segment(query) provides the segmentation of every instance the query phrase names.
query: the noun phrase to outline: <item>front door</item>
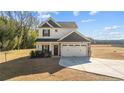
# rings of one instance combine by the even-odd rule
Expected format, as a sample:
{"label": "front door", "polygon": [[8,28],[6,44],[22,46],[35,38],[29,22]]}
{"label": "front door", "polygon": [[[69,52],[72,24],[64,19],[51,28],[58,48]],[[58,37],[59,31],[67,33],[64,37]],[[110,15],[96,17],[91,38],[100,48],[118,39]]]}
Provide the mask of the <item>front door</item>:
{"label": "front door", "polygon": [[58,54],[58,45],[54,45],[54,55],[57,56]]}

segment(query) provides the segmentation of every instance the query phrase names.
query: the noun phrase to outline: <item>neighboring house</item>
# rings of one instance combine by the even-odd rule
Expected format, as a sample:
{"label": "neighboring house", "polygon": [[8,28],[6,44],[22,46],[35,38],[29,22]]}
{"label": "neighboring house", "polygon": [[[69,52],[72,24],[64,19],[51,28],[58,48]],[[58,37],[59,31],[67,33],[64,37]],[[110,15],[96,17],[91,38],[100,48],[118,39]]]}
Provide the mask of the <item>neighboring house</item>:
{"label": "neighboring house", "polygon": [[57,22],[53,19],[52,18],[48,18],[46,21],[42,22],[39,26],[39,33],[38,33],[39,35],[36,40],[36,49],[39,50],[46,52],[50,51],[52,52],[52,56],[90,56],[90,42],[88,38],[87,38],[83,35],[77,31],[77,26],[75,22]]}

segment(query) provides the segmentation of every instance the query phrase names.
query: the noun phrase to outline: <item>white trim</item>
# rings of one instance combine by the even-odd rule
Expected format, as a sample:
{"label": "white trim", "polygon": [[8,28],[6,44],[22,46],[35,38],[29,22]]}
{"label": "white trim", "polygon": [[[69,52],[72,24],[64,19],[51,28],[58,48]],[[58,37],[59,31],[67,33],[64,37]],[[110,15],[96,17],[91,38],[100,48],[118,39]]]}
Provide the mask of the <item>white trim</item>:
{"label": "white trim", "polygon": [[73,31],[71,32],[66,35],[62,37],[58,40],[56,41],[59,41],[63,39],[72,33],[76,31]]}
{"label": "white trim", "polygon": [[52,25],[47,22],[45,23],[49,24],[53,29],[54,27]]}
{"label": "white trim", "polygon": [[57,23],[54,19],[50,17],[49,19],[48,17],[47,23],[50,19],[51,20],[55,23],[60,27],[63,27],[61,25]]}
{"label": "white trim", "polygon": [[90,40],[85,36],[81,33],[77,31],[75,31],[76,33],[80,35],[80,36],[84,38],[90,42]]}
{"label": "white trim", "polygon": [[49,25],[49,26],[53,28],[53,26],[52,26],[47,22],[43,22],[42,25],[41,23],[39,28],[45,24],[45,23]]}
{"label": "white trim", "polygon": [[65,38],[74,32],[75,32],[79,35],[84,38],[90,42],[90,40],[88,39],[83,35],[77,31],[73,31],[69,33],[58,40],[56,41],[59,41]]}
{"label": "white trim", "polygon": [[49,43],[49,51],[52,51],[51,43]]}
{"label": "white trim", "polygon": [[[60,44],[67,43],[80,43],[78,42],[36,42],[36,44],[49,43],[53,44],[58,43],[62,43]],[[84,42],[87,43],[91,43],[89,42]]]}

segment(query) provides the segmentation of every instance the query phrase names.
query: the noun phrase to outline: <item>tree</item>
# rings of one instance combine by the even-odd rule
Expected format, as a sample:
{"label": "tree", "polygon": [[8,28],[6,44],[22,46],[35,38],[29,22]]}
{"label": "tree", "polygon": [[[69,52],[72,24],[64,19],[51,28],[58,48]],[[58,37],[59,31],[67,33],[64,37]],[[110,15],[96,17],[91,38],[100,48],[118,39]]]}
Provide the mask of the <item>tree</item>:
{"label": "tree", "polygon": [[[32,44],[34,42],[34,38],[37,38],[33,36],[28,33],[32,33],[29,31],[32,31],[31,29],[33,28],[31,27],[36,27],[38,23],[38,21],[36,17],[34,15],[33,17],[33,12],[29,12],[17,11],[8,11],[4,12],[0,12],[0,46],[1,50],[7,50],[14,49],[27,48],[29,47],[28,43],[30,38],[31,39],[33,40]],[[32,32],[35,33],[36,33],[36,31]],[[32,47],[34,46],[30,46],[30,48]],[[30,45],[32,45],[31,43]]]}

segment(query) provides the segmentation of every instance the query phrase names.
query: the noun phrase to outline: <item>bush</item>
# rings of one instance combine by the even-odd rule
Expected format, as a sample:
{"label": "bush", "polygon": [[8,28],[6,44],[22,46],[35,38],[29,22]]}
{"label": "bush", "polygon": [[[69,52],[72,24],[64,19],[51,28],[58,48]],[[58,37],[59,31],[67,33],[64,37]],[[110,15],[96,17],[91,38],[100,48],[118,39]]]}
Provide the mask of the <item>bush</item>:
{"label": "bush", "polygon": [[47,52],[42,52],[44,51],[35,50],[37,51],[31,51],[30,56],[32,58],[40,58],[47,57],[51,57],[51,51]]}
{"label": "bush", "polygon": [[51,57],[51,51],[47,52],[45,52],[44,55],[44,57]]}
{"label": "bush", "polygon": [[31,51],[30,56],[32,58],[34,58],[36,56],[34,51]]}

